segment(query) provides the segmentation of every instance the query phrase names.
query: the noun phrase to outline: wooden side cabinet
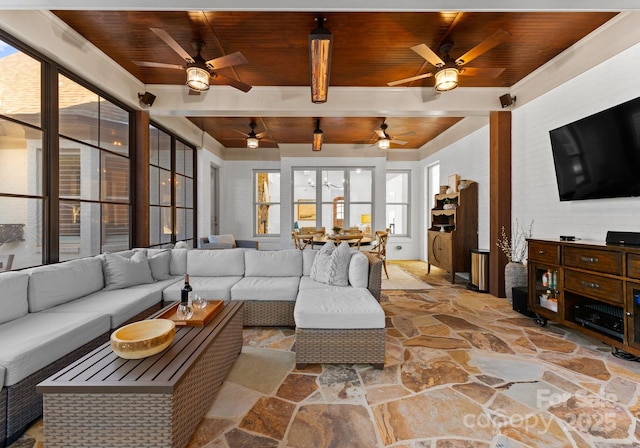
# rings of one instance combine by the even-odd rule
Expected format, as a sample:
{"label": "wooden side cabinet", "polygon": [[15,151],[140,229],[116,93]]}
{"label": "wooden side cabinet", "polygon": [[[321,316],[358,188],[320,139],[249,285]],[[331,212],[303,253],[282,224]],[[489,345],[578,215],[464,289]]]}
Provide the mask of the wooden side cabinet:
{"label": "wooden side cabinet", "polygon": [[467,187],[456,193],[440,194],[435,194],[435,205],[431,212],[431,226],[428,230],[428,273],[433,265],[445,270],[452,274],[452,283],[455,283],[455,272],[470,272],[470,249],[477,249],[478,239],[478,186],[476,182],[470,182]]}
{"label": "wooden side cabinet", "polygon": [[596,242],[571,242],[530,239],[529,244],[529,307],[536,315],[536,322],[543,326],[550,319],[585,333],[610,345],[640,357],[640,247],[612,245]]}

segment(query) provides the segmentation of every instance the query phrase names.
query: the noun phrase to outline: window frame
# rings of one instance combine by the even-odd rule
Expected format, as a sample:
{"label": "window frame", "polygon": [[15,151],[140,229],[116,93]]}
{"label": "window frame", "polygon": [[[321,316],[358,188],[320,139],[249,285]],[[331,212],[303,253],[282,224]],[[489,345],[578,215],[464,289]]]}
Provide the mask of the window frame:
{"label": "window frame", "polygon": [[[164,133],[170,140],[170,153],[169,168],[163,165],[159,150],[157,165],[149,159],[148,169],[157,168],[159,173],[158,180],[160,180],[162,172],[170,174],[171,195],[170,204],[164,203],[160,197],[161,190],[158,191],[158,204],[151,203],[151,176],[149,176],[149,244],[149,248],[159,248],[174,245],[179,241],[185,241],[193,247],[197,248],[197,148],[175,134],[154,121],[150,121],[148,128],[149,132],[152,127],[157,129],[159,133]],[[180,204],[177,195],[177,183],[179,178],[190,179],[192,183],[191,197],[191,206],[188,206],[187,196],[190,192],[184,189],[185,202]],[[178,149],[193,151],[192,158],[191,176],[189,176],[186,166],[182,164],[183,172],[177,172],[178,165],[177,160]],[[184,238],[178,238],[178,221],[180,212],[184,210],[185,226],[185,233],[187,231],[188,215],[190,209],[192,213],[191,237],[186,233]],[[154,206],[160,210],[160,218],[158,222],[160,232],[158,242],[153,245],[151,235],[153,221],[151,217]],[[162,218],[168,211],[171,221],[171,232],[169,241],[163,241],[161,228],[162,224]],[[158,137],[158,142],[162,141]],[[178,145],[183,145],[179,149]]]}
{"label": "window frame", "polygon": [[[372,221],[371,228],[375,228],[375,177],[376,171],[374,166],[316,166],[312,167],[298,166],[293,166],[291,169],[291,214],[290,218],[291,228],[294,229],[297,220],[296,213],[295,180],[296,172],[300,172],[311,171],[315,177],[315,182],[314,186],[321,185],[322,187],[324,181],[322,177],[324,171],[342,171],[344,180],[344,190],[341,196],[343,198],[342,211],[344,219],[343,226],[343,230],[353,225],[350,221],[351,205],[370,205]],[[367,171],[371,173],[371,180],[370,201],[351,201],[351,173],[359,172],[361,171]],[[323,201],[321,188],[316,188],[315,194],[316,216],[315,228],[321,228],[323,220],[323,206],[329,206],[334,207],[335,197],[327,201]],[[325,226],[325,232],[330,233],[332,229]]]}
{"label": "window frame", "polygon": [[253,197],[253,229],[252,233],[254,238],[260,237],[261,238],[280,238],[282,231],[282,223],[280,224],[280,233],[257,233],[259,218],[258,214],[259,206],[264,205],[270,206],[275,205],[279,206],[282,211],[282,190],[280,190],[280,201],[271,201],[267,202],[258,200],[258,175],[261,173],[278,173],[280,176],[280,188],[282,185],[282,178],[281,169],[272,169],[252,169]]}
{"label": "window frame", "polygon": [[[387,169],[385,175],[385,227],[390,229],[390,235],[397,237],[411,237],[411,169]],[[388,202],[388,190],[387,186],[389,174],[397,174],[406,175],[407,201]],[[390,205],[406,207],[406,233],[395,233],[395,223],[387,223],[387,213]]]}

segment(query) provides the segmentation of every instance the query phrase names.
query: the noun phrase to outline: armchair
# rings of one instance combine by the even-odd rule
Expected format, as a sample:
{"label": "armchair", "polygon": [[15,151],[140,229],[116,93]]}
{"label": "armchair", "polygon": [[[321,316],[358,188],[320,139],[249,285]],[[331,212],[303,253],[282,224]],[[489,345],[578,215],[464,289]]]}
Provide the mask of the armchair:
{"label": "armchair", "polygon": [[232,234],[226,234],[222,235],[211,235],[207,237],[200,238],[200,249],[214,250],[235,248],[237,247],[242,248],[259,249],[259,242],[251,240],[236,240]]}

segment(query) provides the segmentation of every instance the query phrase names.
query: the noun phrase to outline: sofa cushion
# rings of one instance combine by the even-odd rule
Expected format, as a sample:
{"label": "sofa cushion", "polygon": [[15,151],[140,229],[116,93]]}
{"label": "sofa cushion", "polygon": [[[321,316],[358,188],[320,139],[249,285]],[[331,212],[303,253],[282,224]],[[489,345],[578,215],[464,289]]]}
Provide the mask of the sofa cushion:
{"label": "sofa cushion", "polygon": [[[242,276],[214,277],[196,277],[190,276],[189,282],[193,289],[193,294],[199,294],[207,300],[227,300],[231,299],[231,290],[232,286],[242,279]],[[180,300],[180,292],[184,282],[180,281],[164,289],[163,294],[164,301],[176,301]]]}
{"label": "sofa cushion", "polygon": [[28,295],[29,311],[33,313],[82,297],[102,289],[104,285],[104,280],[102,264],[99,258],[91,257],[61,263],[42,266],[26,270],[29,275]]}
{"label": "sofa cushion", "polygon": [[351,256],[351,251],[347,242],[343,242],[336,248],[332,242],[327,242],[316,256],[310,272],[310,277],[315,281],[335,286],[348,286],[349,282],[348,275]]}
{"label": "sofa cushion", "polygon": [[290,249],[286,250],[256,251],[245,251],[245,276],[250,277],[293,277],[302,275],[302,251],[295,249]]}
{"label": "sofa cushion", "polygon": [[170,274],[173,276],[179,275],[180,276],[184,276],[187,272],[187,255],[190,251],[186,249],[171,249]]}
{"label": "sofa cushion", "polygon": [[231,288],[231,300],[272,300],[295,301],[297,296],[300,277],[295,276],[293,277],[244,277]]}
{"label": "sofa cushion", "polygon": [[233,234],[222,234],[220,235],[210,235],[208,239],[209,243],[230,245],[232,249],[236,247],[236,240]]}
{"label": "sofa cushion", "polygon": [[113,290],[126,288],[142,284],[153,283],[153,279],[146,253],[146,250],[138,249],[129,256],[129,253],[122,255],[118,253],[114,254],[105,254],[98,256],[101,260],[103,269],[105,285],[105,290]]}
{"label": "sofa cushion", "polygon": [[167,249],[147,249],[147,255],[148,261],[152,276],[157,281],[171,279],[170,269],[171,257],[171,250]]}
{"label": "sofa cushion", "polygon": [[311,271],[312,266],[316,256],[320,250],[315,250],[302,250],[303,262],[303,271],[302,276],[309,276]]}
{"label": "sofa cushion", "polygon": [[213,277],[236,276],[243,276],[245,273],[245,258],[243,249],[231,249],[227,250],[193,250],[188,252],[187,259],[187,273],[192,277]]}
{"label": "sofa cushion", "polygon": [[330,286],[325,283],[318,282],[314,280],[309,276],[304,276],[300,278],[299,289],[299,290],[308,289],[324,289],[331,288],[331,286]]}
{"label": "sofa cushion", "polygon": [[13,385],[35,372],[89,342],[102,334],[109,331],[110,327],[109,316],[102,313],[57,313],[42,312],[38,313],[30,313],[19,319],[3,324],[0,328],[0,364],[6,368],[5,377],[5,386]]}
{"label": "sofa cushion", "polygon": [[0,310],[0,324],[22,317],[28,313],[28,305],[27,292],[29,277],[27,273],[23,272],[8,272],[0,274]]}
{"label": "sofa cushion", "polygon": [[179,282],[180,278],[176,277],[170,280],[140,285],[118,290],[102,290],[71,302],[47,309],[44,313],[96,312],[110,316],[110,326],[113,330],[127,321],[152,306],[162,302],[162,291],[172,283]]}
{"label": "sofa cushion", "polygon": [[323,289],[309,289],[301,290],[298,294],[294,311],[295,325],[300,328],[329,329],[360,329],[385,328],[385,315],[381,306],[366,288],[340,287],[331,287]]}
{"label": "sofa cushion", "polygon": [[354,287],[365,288],[368,286],[369,276],[369,260],[365,254],[353,249],[348,270],[348,276],[349,284]]}

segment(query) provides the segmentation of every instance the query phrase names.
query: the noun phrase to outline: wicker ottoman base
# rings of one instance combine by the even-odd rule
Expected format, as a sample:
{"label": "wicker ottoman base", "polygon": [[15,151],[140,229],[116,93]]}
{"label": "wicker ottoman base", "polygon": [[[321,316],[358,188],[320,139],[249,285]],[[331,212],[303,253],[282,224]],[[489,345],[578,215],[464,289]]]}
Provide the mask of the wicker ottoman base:
{"label": "wicker ottoman base", "polygon": [[305,329],[297,327],[295,331],[296,337],[295,347],[296,357],[296,366],[303,369],[306,364],[314,363],[325,364],[354,364],[358,363],[371,364],[376,368],[383,369],[385,360],[385,329]]}
{"label": "wicker ottoman base", "polygon": [[294,315],[294,311],[295,301],[271,301],[273,300],[257,301],[244,301],[244,326],[282,326],[291,327],[295,326]]}
{"label": "wicker ottoman base", "polygon": [[3,422],[0,425],[0,447],[4,447],[6,440],[6,424],[7,398],[7,391],[4,387],[0,389],[0,422]]}

